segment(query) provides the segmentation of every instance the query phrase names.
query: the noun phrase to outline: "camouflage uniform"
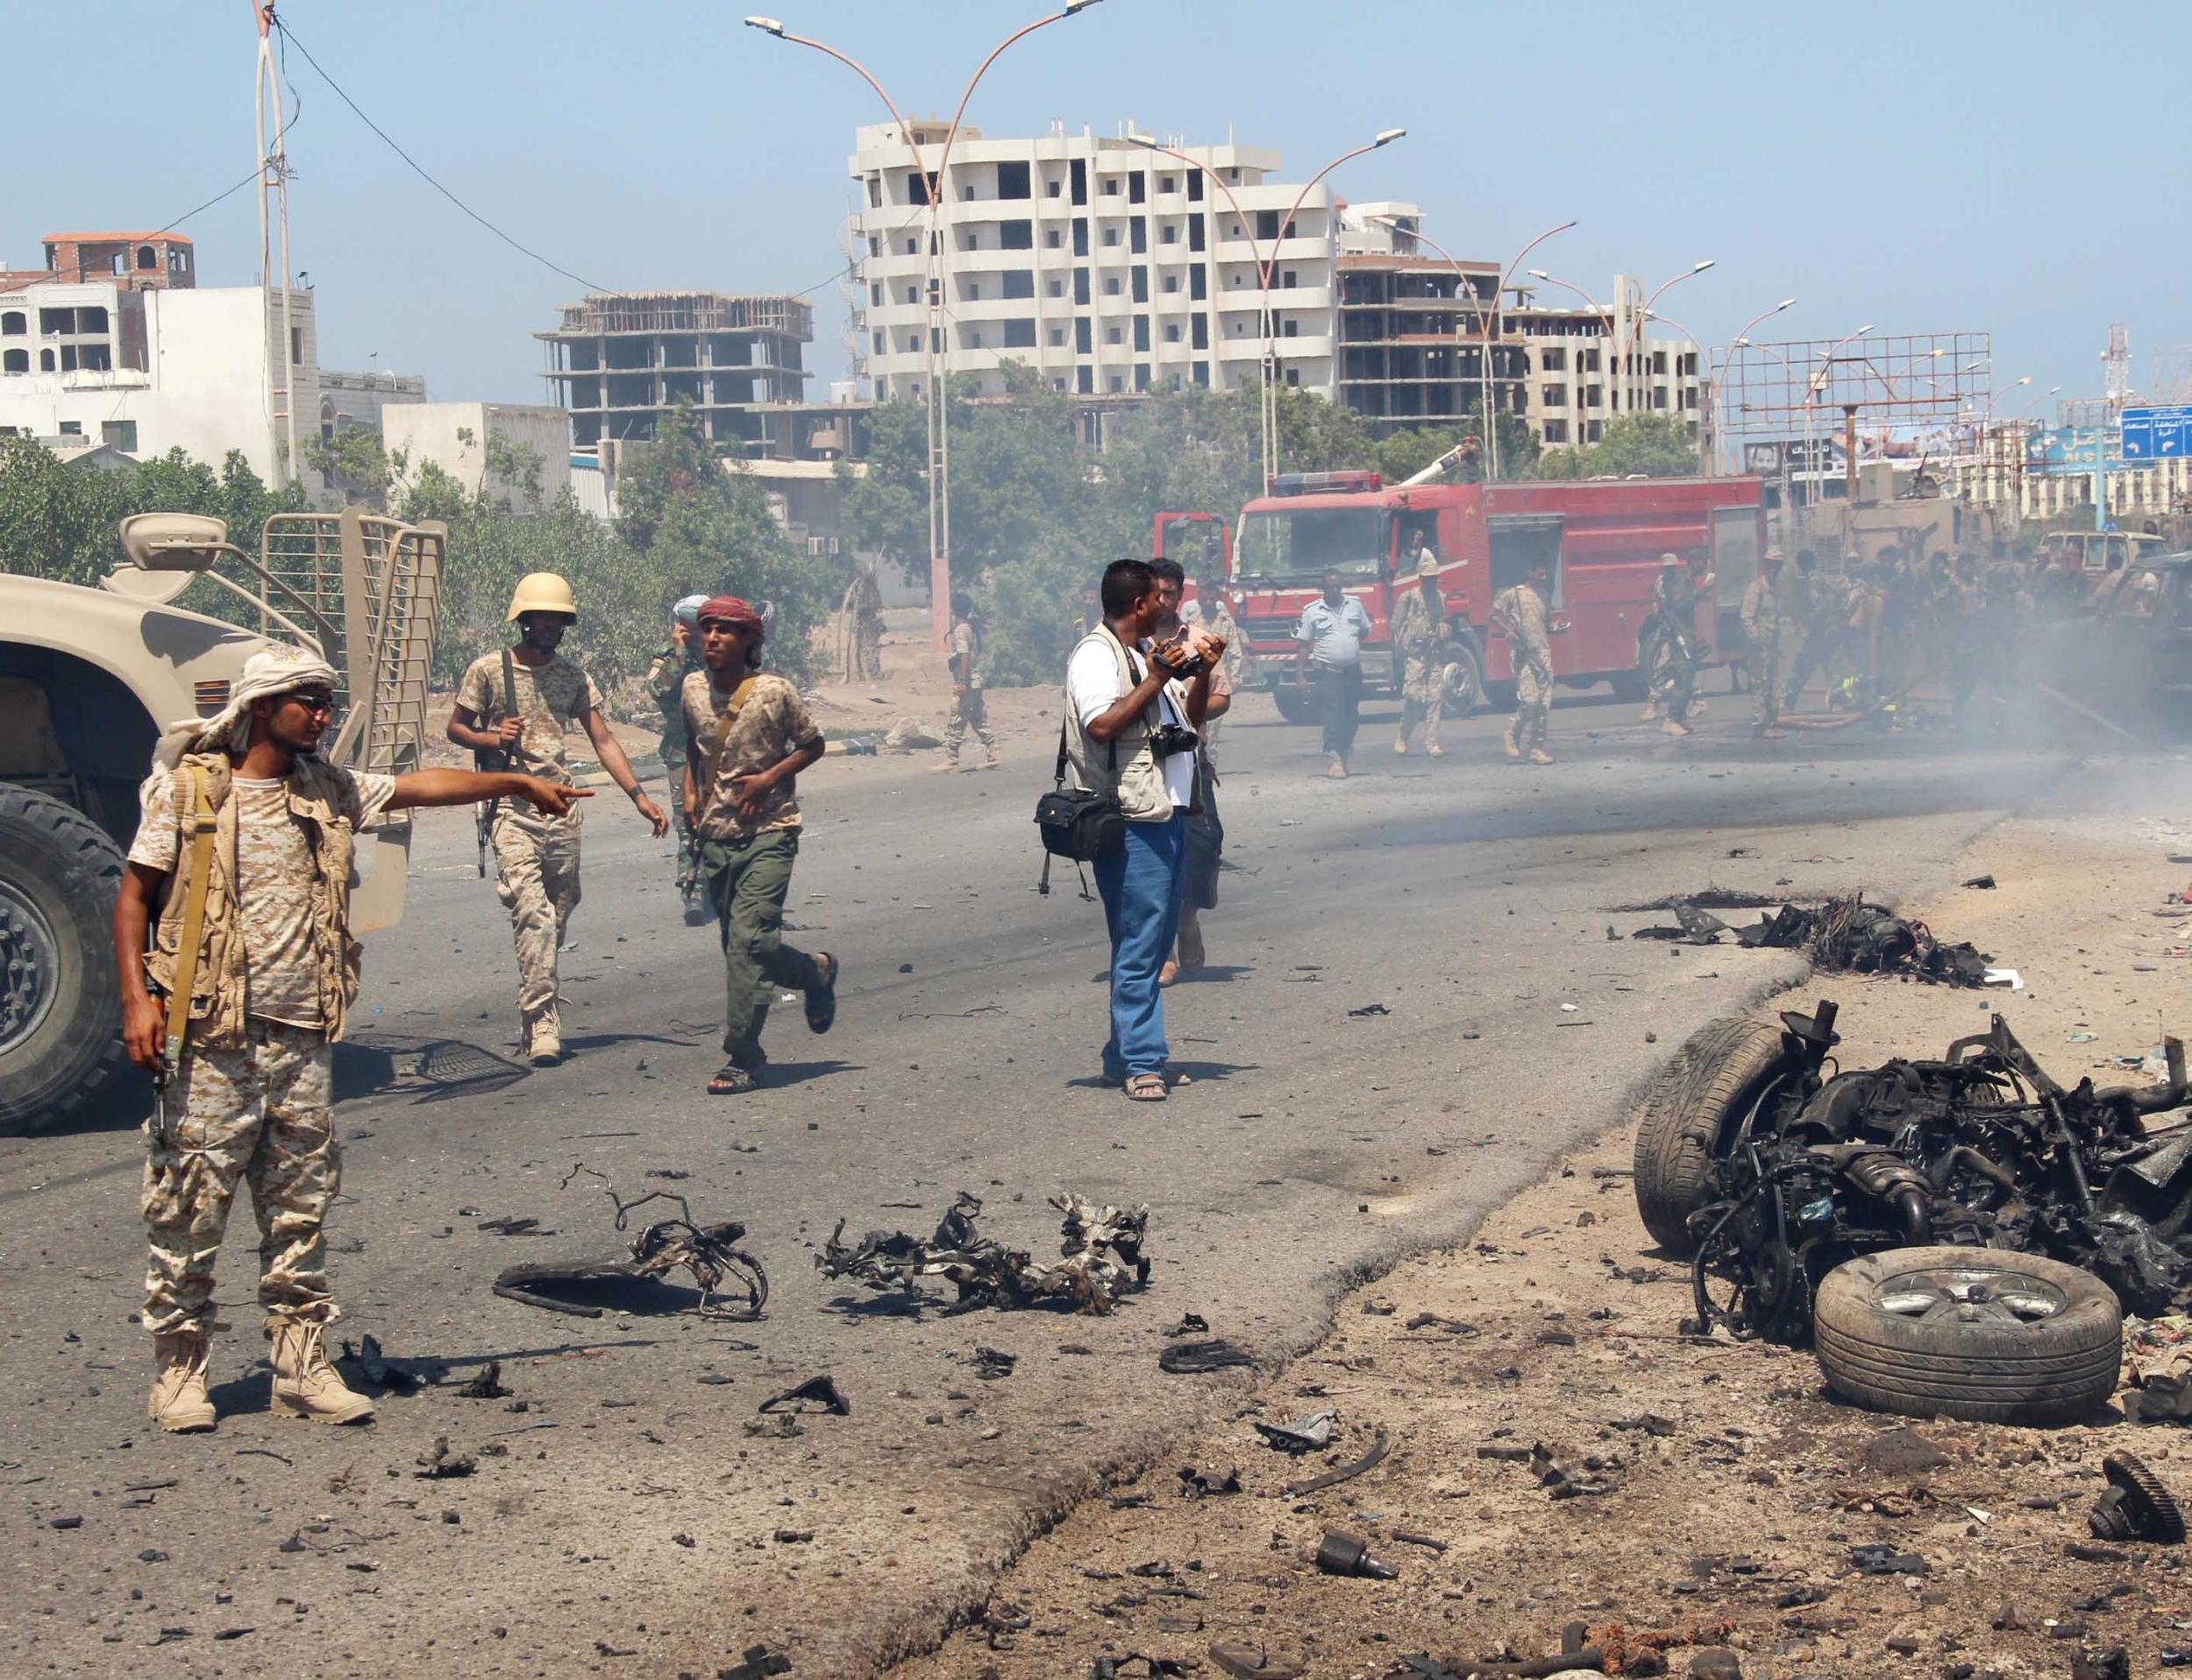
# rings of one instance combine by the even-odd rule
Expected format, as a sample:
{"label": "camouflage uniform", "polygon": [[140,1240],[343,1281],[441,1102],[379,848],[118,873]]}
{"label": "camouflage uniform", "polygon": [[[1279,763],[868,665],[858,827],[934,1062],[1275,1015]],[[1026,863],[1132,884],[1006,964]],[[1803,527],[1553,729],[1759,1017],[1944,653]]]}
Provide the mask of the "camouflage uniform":
{"label": "camouflage uniform", "polygon": [[1671,723],[1682,723],[1687,719],[1693,702],[1697,670],[1691,646],[1695,639],[1696,585],[1687,567],[1668,566],[1654,586],[1657,639],[1653,693]]}
{"label": "camouflage uniform", "polygon": [[[1226,602],[1221,598],[1206,599],[1201,595],[1183,604],[1178,614],[1182,623],[1223,637],[1227,645],[1213,679],[1213,694],[1221,679],[1228,692],[1236,694],[1244,691],[1251,681],[1251,658],[1246,639]],[[1199,731],[1206,756],[1214,769],[1216,762],[1214,749],[1224,723],[1222,718],[1207,718]]]}
{"label": "camouflage uniform", "polygon": [[1427,751],[1441,752],[1438,737],[1444,701],[1443,622],[1425,598],[1420,585],[1403,593],[1395,607],[1391,623],[1391,641],[1404,657],[1403,709],[1396,746],[1403,750],[1419,722],[1422,723]]}
{"label": "camouflage uniform", "polygon": [[872,562],[858,564],[842,605],[850,620],[851,647],[848,680],[879,680],[884,678],[879,649],[884,623],[882,603]]}
{"label": "camouflage uniform", "polygon": [[682,700],[683,682],[701,666],[692,654],[673,644],[658,654],[645,673],[645,686],[663,721],[658,751],[668,786],[668,804],[677,838],[676,883],[681,897],[690,905],[699,896],[700,887],[697,838],[687,819],[680,792],[687,759],[687,732]]}
{"label": "camouflage uniform", "polygon": [[[217,1328],[211,1301],[215,1263],[239,1179],[249,1185],[260,1232],[260,1300],[270,1321],[327,1324],[338,1317],[325,1271],[323,1221],[340,1187],[340,1156],[331,1118],[331,1044],[355,985],[354,953],[346,934],[347,836],[375,822],[394,791],[394,779],[317,765],[287,781],[253,781],[213,772],[208,789],[217,810],[206,935],[187,1047],[164,1099],[167,1131],[148,1122],[142,1203],[149,1253],[142,1324],[151,1333],[203,1335]],[[143,817],[129,860],[168,873],[161,933],[147,966],[172,977],[174,907],[180,903],[189,780],[157,769],[144,787]],[[324,825],[298,808],[323,794]],[[331,891],[322,867],[343,871],[341,890]],[[329,845],[329,829],[342,829],[343,846]]]}
{"label": "camouflage uniform", "polygon": [[1512,626],[1517,710],[1506,735],[1510,751],[1544,755],[1554,684],[1548,605],[1534,587],[1526,583],[1512,586],[1495,599],[1492,610]]}
{"label": "camouflage uniform", "polygon": [[1762,569],[1747,586],[1740,605],[1740,619],[1746,639],[1752,677],[1754,727],[1761,730],[1775,727],[1779,722],[1782,616],[1776,587]]}
{"label": "camouflage uniform", "polygon": [[[519,972],[518,1001],[529,1040],[535,1022],[548,1022],[559,1038],[558,951],[566,925],[580,901],[580,815],[575,804],[566,817],[550,817],[520,801],[504,800],[497,811],[490,834],[499,868],[498,896],[510,913]],[[575,664],[557,655],[537,667],[513,663],[515,700],[524,730],[511,754],[511,769],[561,784],[570,784],[564,737],[566,725],[601,706],[601,697],[590,677]],[[502,692],[502,660],[500,653],[483,657],[467,669],[456,693],[456,704],[478,717],[480,729],[493,732],[508,714]]]}
{"label": "camouflage uniform", "polygon": [[729,1060],[752,1071],[765,1063],[758,1041],[778,986],[805,992],[822,984],[822,969],[813,957],[782,943],[782,916],[802,824],[794,781],[780,782],[751,820],[736,809],[738,780],[772,767],[798,750],[822,740],[794,687],[781,676],[752,674],[734,712],[730,694],[717,692],[708,670],[689,675],[682,690],[686,723],[697,758],[697,826],[708,896],[719,921],[726,968],[727,1007],[723,1047]]}
{"label": "camouflage uniform", "polygon": [[945,730],[943,747],[946,766],[956,769],[964,737],[971,728],[984,748],[986,765],[997,763],[993,736],[986,722],[982,675],[979,667],[983,637],[971,622],[962,618],[953,624],[949,644],[955,681],[953,713]]}

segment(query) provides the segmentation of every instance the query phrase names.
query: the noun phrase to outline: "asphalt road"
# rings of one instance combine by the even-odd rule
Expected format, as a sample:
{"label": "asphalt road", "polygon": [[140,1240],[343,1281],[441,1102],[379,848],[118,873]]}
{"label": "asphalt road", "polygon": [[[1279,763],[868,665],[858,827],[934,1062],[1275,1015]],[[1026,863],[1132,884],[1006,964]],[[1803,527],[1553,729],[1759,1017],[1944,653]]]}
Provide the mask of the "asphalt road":
{"label": "asphalt road", "polygon": [[[710,1100],[722,993],[714,930],[681,925],[667,855],[612,794],[588,813],[585,899],[566,961],[566,1065],[534,1073],[517,1064],[508,923],[473,866],[469,824],[438,814],[423,827],[405,922],[371,942],[352,1040],[339,1051],[347,1197],[331,1221],[342,1335],[446,1362],[455,1383],[497,1359],[509,1399],[459,1399],[448,1385],[388,1398],[371,1430],[319,1430],[269,1417],[243,1212],[220,1272],[233,1331],[216,1342],[217,1434],[169,1440],[146,1423],[133,1135],[119,1131],[0,1143],[1,1436],[0,1670],[110,1676],[134,1670],[149,1644],[183,1673],[290,1673],[302,1661],[331,1673],[712,1674],[758,1643],[793,1654],[798,1674],[846,1676],[929,1639],[1025,1536],[1230,1392],[1226,1377],[1160,1375],[1164,1331],[1190,1312],[1267,1361],[1308,1345],[1340,1289],[1413,1244],[1453,1240],[1576,1139],[1612,1121],[1630,1091],[1697,1024],[1799,972],[1788,957],[1629,940],[1646,918],[1608,907],[1712,884],[1794,893],[1923,889],[2002,811],[2073,795],[2081,770],[2067,751],[1858,734],[1751,743],[1745,703],[1718,695],[1697,737],[1675,744],[1610,701],[1563,704],[1550,769],[1499,762],[1495,717],[1448,727],[1447,758],[1394,758],[1386,726],[1366,728],[1355,779],[1326,781],[1313,739],[1250,700],[1221,741],[1229,868],[1206,925],[1213,969],[1167,995],[1176,1064],[1196,1080],[1164,1107],[1132,1105],[1096,1080],[1104,1015],[1102,922],[1064,870],[1042,899],[1029,815],[1049,751],[1028,744],[1003,773],[946,779],[893,760],[829,761],[809,777],[790,937],[844,960],[836,1029],[815,1039],[787,1006],[768,1031],[775,1077],[758,1096]],[[810,1254],[836,1224],[928,1230],[962,1188],[985,1199],[984,1228],[1039,1256],[1055,1251],[1054,1193],[1151,1206],[1152,1286],[1110,1318],[899,1311],[817,1275]],[[580,1162],[632,1194],[674,1188],[703,1221],[743,1220],[773,1285],[765,1322],[709,1323],[684,1312],[560,1317],[493,1296],[494,1273],[514,1262],[615,1249],[612,1208]],[[788,1439],[747,1433],[762,1398],[828,1370],[853,1404]],[[469,1478],[423,1480],[414,1463],[439,1434],[480,1460]],[[978,1345],[1018,1356],[1009,1377],[977,1377]],[[481,1221],[536,1218],[544,1233],[502,1236]]]}

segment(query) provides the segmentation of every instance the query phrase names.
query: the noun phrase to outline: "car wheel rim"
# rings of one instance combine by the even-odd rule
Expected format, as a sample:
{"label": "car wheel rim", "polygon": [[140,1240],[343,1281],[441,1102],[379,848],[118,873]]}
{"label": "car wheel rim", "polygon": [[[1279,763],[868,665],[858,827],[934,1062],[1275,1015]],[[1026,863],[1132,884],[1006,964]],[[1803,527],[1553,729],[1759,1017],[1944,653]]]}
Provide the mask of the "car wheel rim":
{"label": "car wheel rim", "polygon": [[0,879],[0,1057],[8,1054],[35,1033],[51,1011],[58,983],[60,944],[48,921],[39,907],[13,883]]}
{"label": "car wheel rim", "polygon": [[2000,1266],[1977,1264],[1916,1268],[1887,1274],[1872,1284],[1871,1299],[1875,1309],[1890,1316],[1911,1321],[1983,1322],[2008,1326],[2029,1326],[2053,1320],[2068,1308],[2068,1299],[2060,1288],[2042,1279]]}

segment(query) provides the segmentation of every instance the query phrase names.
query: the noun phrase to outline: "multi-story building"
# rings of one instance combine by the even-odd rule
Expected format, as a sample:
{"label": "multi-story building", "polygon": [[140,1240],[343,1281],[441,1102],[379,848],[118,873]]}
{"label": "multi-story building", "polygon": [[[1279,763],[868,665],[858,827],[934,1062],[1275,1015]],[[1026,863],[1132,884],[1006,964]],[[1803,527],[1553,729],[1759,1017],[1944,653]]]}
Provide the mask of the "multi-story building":
{"label": "multi-story building", "polygon": [[429,400],[426,379],[422,375],[408,375],[376,370],[349,372],[319,369],[318,431],[323,441],[332,442],[338,431],[358,429],[381,431],[382,411],[389,406],[423,403]]}
{"label": "multi-story building", "polygon": [[812,309],[802,298],[787,295],[734,295],[696,290],[590,295],[580,303],[562,306],[557,328],[534,334],[547,345],[547,378],[555,404],[569,412],[572,447],[651,439],[665,413],[680,402],[694,405],[706,436],[732,452],[786,456],[806,453],[806,432],[825,423],[803,401],[802,346],[813,339]]}
{"label": "multi-story building", "polygon": [[[1098,399],[1192,384],[1228,389],[1256,374],[1265,352],[1262,265],[1270,265],[1270,345],[1281,381],[1331,395],[1334,386],[1333,290],[1336,203],[1322,185],[1307,194],[1276,180],[1277,153],[1234,145],[1178,147],[1188,162],[1127,138],[1070,133],[1057,123],[1044,136],[992,139],[963,126],[950,147],[950,179],[934,211],[943,320],[933,350],[943,374],[974,375],[985,395],[1002,391],[1007,361],[1024,362],[1054,390]],[[855,369],[879,400],[921,396],[931,374],[928,299],[932,190],[948,124],[927,121],[904,135],[894,124],[859,127],[849,166],[861,201],[848,226],[853,268]]]}
{"label": "multi-story building", "polygon": [[1498,316],[1501,336],[1521,345],[1527,359],[1520,411],[1545,446],[1585,445],[1599,442],[1605,423],[1637,412],[1679,416],[1694,439],[1699,433],[1704,377],[1700,347],[1688,338],[1648,336],[1653,323],[1643,318],[1639,283],[1629,276],[1616,276],[1614,305],[1556,309],[1539,303],[1533,288],[1518,286]]}
{"label": "multi-story building", "polygon": [[42,239],[47,278],[64,282],[110,280],[131,291],[192,288],[196,284],[192,239],[168,231],[144,232],[86,231],[49,233]]}
{"label": "multi-story building", "polygon": [[288,341],[284,343],[282,293],[260,288],[137,287],[121,276],[80,281],[45,279],[0,292],[0,433],[109,444],[124,454],[149,459],[180,446],[196,459],[217,465],[231,450],[241,451],[257,473],[270,482],[299,473],[284,473],[289,402],[295,402],[301,445],[319,410],[313,292],[295,289],[287,295]]}

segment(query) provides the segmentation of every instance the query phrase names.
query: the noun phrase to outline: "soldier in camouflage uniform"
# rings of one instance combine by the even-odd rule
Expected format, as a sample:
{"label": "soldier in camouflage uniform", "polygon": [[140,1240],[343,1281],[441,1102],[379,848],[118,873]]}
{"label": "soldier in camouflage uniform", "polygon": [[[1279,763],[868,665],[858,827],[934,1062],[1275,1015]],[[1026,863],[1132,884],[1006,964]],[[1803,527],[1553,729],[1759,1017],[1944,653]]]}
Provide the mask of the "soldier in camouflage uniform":
{"label": "soldier in camouflage uniform", "polygon": [[[518,798],[559,815],[579,794],[530,776],[434,769],[398,778],[352,772],[321,761],[317,748],[333,719],[335,671],[315,653],[278,645],[252,655],[223,714],[172,726],[156,750],[113,919],[126,1052],[164,1084],[147,1135],[142,1203],[149,1253],[142,1323],[153,1336],[160,1368],[147,1411],[159,1426],[175,1434],[210,1430],[217,1421],[207,1385],[210,1333],[220,1328],[211,1299],[216,1260],[238,1183],[248,1184],[260,1233],[260,1294],[274,1370],[272,1409],[278,1415],[345,1424],[371,1419],[371,1402],[346,1388],[324,1355],[324,1328],[338,1316],[326,1276],[323,1222],[339,1190],[340,1156],[331,1118],[331,1047],[358,988],[358,953],[347,923],[354,837],[390,809]],[[181,949],[194,898],[202,905],[196,948]],[[170,1015],[179,986],[189,1003]]]}
{"label": "soldier in camouflage uniform", "polygon": [[1390,629],[1391,643],[1404,658],[1403,711],[1394,745],[1395,754],[1406,755],[1411,734],[1421,723],[1427,756],[1444,756],[1437,736],[1445,698],[1444,601],[1439,582],[1440,562],[1428,543],[1416,552],[1419,587],[1402,595],[1395,606]]}
{"label": "soldier in camouflage uniform", "polygon": [[[659,838],[667,833],[669,818],[645,793],[601,713],[600,694],[585,671],[557,652],[564,636],[578,617],[568,584],[555,574],[535,573],[519,580],[508,616],[522,637],[509,654],[486,655],[469,666],[459,683],[446,734],[452,742],[477,751],[506,754],[512,767],[568,786],[565,732],[574,720],[582,727],[603,767]],[[511,915],[518,966],[522,1050],[534,1066],[552,1066],[561,1058],[558,957],[566,925],[580,900],[579,815],[552,815],[505,804],[496,811],[490,834],[499,869],[498,895]]]}
{"label": "soldier in camouflage uniform", "polygon": [[1648,719],[1655,709],[1664,714],[1664,732],[1676,737],[1691,734],[1688,720],[1698,708],[1694,699],[1697,669],[1693,645],[1696,638],[1695,611],[1698,597],[1697,586],[1680,557],[1670,552],[1661,556],[1659,578],[1654,587],[1655,615],[1652,628],[1657,651],[1651,703],[1645,708]]}
{"label": "soldier in camouflage uniform", "polygon": [[873,560],[858,562],[840,607],[849,621],[850,641],[848,680],[880,681],[884,675],[879,649],[884,623],[882,602]]}
{"label": "soldier in camouflage uniform", "polygon": [[1780,675],[1783,618],[1778,589],[1784,560],[1778,547],[1769,547],[1762,556],[1759,573],[1747,587],[1739,609],[1753,681],[1754,735],[1769,739],[1785,738],[1778,726],[1780,709]]}
{"label": "soldier in camouflage uniform", "polygon": [[663,722],[658,751],[668,786],[670,804],[678,842],[675,879],[688,925],[702,925],[710,918],[700,885],[697,841],[685,815],[680,792],[687,753],[681,693],[686,678],[701,668],[697,648],[695,614],[707,597],[694,594],[680,600],[673,608],[670,644],[656,656],[645,675],[645,687]]}
{"label": "soldier in camouflage uniform", "polygon": [[993,734],[986,722],[981,658],[984,637],[976,620],[974,602],[969,594],[958,591],[950,596],[954,622],[950,637],[950,667],[953,686],[953,709],[943,739],[944,761],[935,768],[944,773],[956,772],[964,737],[971,729],[981,744],[985,756],[980,770],[999,769]]}
{"label": "soldier in camouflage uniform", "polygon": [[1509,759],[1520,759],[1527,750],[1530,763],[1547,765],[1554,762],[1546,746],[1554,685],[1548,599],[1551,573],[1548,563],[1541,559],[1531,563],[1527,583],[1512,586],[1497,597],[1491,610],[1511,640],[1516,680],[1517,710],[1505,736],[1504,747]]}

